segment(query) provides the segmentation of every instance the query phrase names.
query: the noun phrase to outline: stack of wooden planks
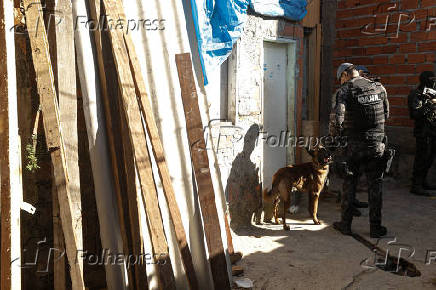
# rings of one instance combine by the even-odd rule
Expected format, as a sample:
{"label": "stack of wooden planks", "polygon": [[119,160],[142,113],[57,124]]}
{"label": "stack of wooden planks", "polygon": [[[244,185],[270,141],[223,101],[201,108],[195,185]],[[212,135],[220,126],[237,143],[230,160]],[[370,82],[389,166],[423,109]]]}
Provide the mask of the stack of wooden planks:
{"label": "stack of wooden planks", "polygon": [[[119,221],[124,255],[144,256],[144,233],[140,226],[141,207],[137,196],[143,199],[153,254],[155,258],[159,289],[176,289],[176,282],[162,219],[156,186],[158,178],[162,184],[163,189],[184,270],[190,289],[200,289],[191,254],[167,163],[150,102],[146,92],[147,85],[142,75],[141,68],[132,40],[124,29],[103,29],[91,31],[95,45],[102,99],[104,104],[106,124]],[[76,73],[74,33],[72,25],[71,0],[56,0],[56,8],[67,19],[52,32],[39,22],[44,20],[43,12],[46,7],[38,1],[22,0],[21,5],[23,9],[29,38],[47,146],[52,161],[54,183],[53,210],[55,217],[58,213],[61,219],[53,221],[54,241],[56,247],[65,247],[69,273],[65,272],[65,261],[58,259],[54,264],[54,289],[66,289],[69,274],[72,289],[87,289],[83,261],[77,259],[77,253],[84,248],[78,158]],[[230,283],[209,166],[190,55],[190,53],[176,55],[176,60],[186,120],[187,132],[203,221],[209,259],[215,289],[230,289]],[[9,129],[17,130],[15,106],[16,97],[7,82],[13,82],[15,71],[8,66],[0,70],[0,85],[1,179],[2,238],[1,249],[1,289],[20,289],[19,280],[20,272],[11,270],[11,251],[17,227],[10,218],[14,217],[12,209],[18,206],[10,201],[14,187],[19,186],[19,178],[14,167],[22,160],[11,160],[9,152],[19,137]],[[89,0],[89,11],[92,18],[97,20],[104,14],[108,21],[125,18],[121,0]],[[0,56],[3,64],[9,57],[7,33],[4,19],[13,19],[13,0],[1,0],[0,19]],[[147,270],[144,263],[136,263],[127,269],[127,277],[123,287],[127,289],[148,289]],[[152,165],[153,159],[157,166],[158,176],[153,176]],[[107,278],[107,289],[120,289],[118,285],[111,285]],[[111,76],[116,77],[116,83],[111,82]],[[112,60],[111,65],[106,61],[108,57]]]}

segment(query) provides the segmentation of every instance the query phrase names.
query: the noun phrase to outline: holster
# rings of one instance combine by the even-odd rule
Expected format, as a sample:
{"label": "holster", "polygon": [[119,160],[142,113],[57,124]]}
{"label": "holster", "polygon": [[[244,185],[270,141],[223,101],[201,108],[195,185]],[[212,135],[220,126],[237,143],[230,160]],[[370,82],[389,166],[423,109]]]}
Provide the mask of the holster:
{"label": "holster", "polygon": [[386,174],[389,173],[392,163],[393,160],[396,152],[395,150],[390,148],[391,149],[387,149],[384,151],[384,155],[382,156],[383,164],[383,169]]}
{"label": "holster", "polygon": [[344,162],[335,162],[335,167],[336,171],[338,174],[340,178],[344,179],[349,176],[351,176],[354,174],[349,169],[347,162],[343,161]]}
{"label": "holster", "polygon": [[384,151],[384,153],[382,157],[383,166],[382,170],[383,169],[385,174],[389,173],[392,163],[393,160],[396,152],[395,149],[389,148],[387,148],[388,146],[388,139],[386,135],[385,135],[383,139],[383,143],[385,144],[386,148]]}

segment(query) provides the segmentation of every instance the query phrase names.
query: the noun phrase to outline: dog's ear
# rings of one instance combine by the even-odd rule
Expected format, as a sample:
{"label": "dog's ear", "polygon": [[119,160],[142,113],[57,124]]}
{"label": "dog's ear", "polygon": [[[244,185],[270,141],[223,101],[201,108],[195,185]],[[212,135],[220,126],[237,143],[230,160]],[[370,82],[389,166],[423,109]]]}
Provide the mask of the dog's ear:
{"label": "dog's ear", "polygon": [[308,147],[305,147],[305,148],[307,152],[310,156],[314,157],[315,151],[316,150],[311,149],[309,145]]}

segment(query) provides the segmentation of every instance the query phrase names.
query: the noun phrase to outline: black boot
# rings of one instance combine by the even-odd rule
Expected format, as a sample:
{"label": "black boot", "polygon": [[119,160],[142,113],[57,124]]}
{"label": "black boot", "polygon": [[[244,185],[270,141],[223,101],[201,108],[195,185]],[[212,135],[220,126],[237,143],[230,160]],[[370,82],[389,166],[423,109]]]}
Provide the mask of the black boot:
{"label": "black boot", "polygon": [[431,196],[431,194],[425,190],[424,186],[421,184],[413,184],[410,192],[415,195],[422,196]]}
{"label": "black boot", "polygon": [[385,236],[387,233],[387,228],[383,226],[379,225],[371,225],[370,228],[370,237],[373,238],[379,238]]}
{"label": "black boot", "polygon": [[423,189],[425,190],[436,191],[436,186],[435,184],[431,184],[426,181],[423,184]]}
{"label": "black boot", "polygon": [[334,229],[338,230],[340,232],[344,235],[350,235],[352,234],[351,227],[351,223],[346,222],[342,221],[340,222],[334,222],[333,225]]}
{"label": "black boot", "polygon": [[414,177],[413,179],[413,183],[410,192],[415,195],[424,196],[430,196],[430,193],[425,190],[424,185],[424,178],[419,176],[420,177]]}
{"label": "black boot", "polygon": [[353,216],[358,217],[362,216],[361,215],[360,209],[359,211],[356,207],[353,207],[353,208],[352,212]]}
{"label": "black boot", "polygon": [[368,202],[362,202],[356,199],[355,200],[353,203],[353,206],[357,208],[368,208]]}

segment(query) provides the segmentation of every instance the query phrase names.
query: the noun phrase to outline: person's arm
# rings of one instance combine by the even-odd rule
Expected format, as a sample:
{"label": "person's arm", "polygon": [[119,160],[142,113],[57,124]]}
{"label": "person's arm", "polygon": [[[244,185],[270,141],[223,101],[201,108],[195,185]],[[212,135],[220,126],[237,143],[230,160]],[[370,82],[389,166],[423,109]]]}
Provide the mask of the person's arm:
{"label": "person's arm", "polygon": [[419,119],[423,118],[423,105],[422,100],[419,99],[418,94],[416,90],[412,90],[408,96],[408,104],[410,115],[411,118],[417,120],[415,119]]}
{"label": "person's arm", "polygon": [[336,126],[342,129],[342,125],[344,121],[345,116],[346,106],[347,91],[345,87],[346,86],[342,86],[339,90],[337,94],[336,113],[335,111],[336,122]]}
{"label": "person's arm", "polygon": [[386,89],[382,86],[382,89],[384,93],[384,97],[383,101],[384,109],[385,120],[388,120],[390,115],[390,111],[388,98]]}
{"label": "person's arm", "polygon": [[336,114],[337,95],[339,90],[338,88],[332,96],[332,107],[329,116],[329,134],[332,136],[337,136],[339,135],[336,129],[337,129],[336,124]]}

